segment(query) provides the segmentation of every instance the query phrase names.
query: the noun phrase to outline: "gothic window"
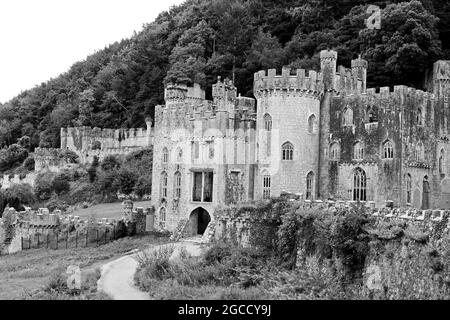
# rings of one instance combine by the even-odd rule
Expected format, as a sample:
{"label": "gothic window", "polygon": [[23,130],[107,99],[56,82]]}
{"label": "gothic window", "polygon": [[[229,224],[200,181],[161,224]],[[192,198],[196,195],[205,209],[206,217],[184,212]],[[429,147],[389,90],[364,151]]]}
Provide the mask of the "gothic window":
{"label": "gothic window", "polygon": [[282,160],[293,160],[293,156],[294,148],[292,144],[288,142],[287,142],[282,145]]}
{"label": "gothic window", "polygon": [[416,146],[414,152],[414,159],[417,161],[423,161],[424,157],[424,147],[422,142],[418,142]]}
{"label": "gothic window", "polygon": [[193,202],[212,202],[213,197],[212,193],[213,191],[213,172],[207,171],[209,172],[194,172],[193,179]]}
{"label": "gothic window", "polygon": [[198,141],[192,141],[191,144],[191,148],[192,160],[197,159],[199,158],[200,150],[200,146]]}
{"label": "gothic window", "polygon": [[353,159],[356,160],[362,160],[364,157],[364,145],[360,142],[358,142],[354,144],[353,149]]}
{"label": "gothic window", "polygon": [[163,164],[167,164],[169,160],[169,153],[167,148],[163,148],[162,154],[162,158]]}
{"label": "gothic window", "polygon": [[411,175],[408,173],[406,176],[406,201],[407,203],[411,203],[411,198],[412,182]]}
{"label": "gothic window", "polygon": [[441,149],[438,163],[439,172],[440,174],[444,174],[444,149]]}
{"label": "gothic window", "polygon": [[263,118],[264,122],[264,129],[267,131],[271,131],[272,129],[272,118],[269,114],[265,114]]}
{"label": "gothic window", "polygon": [[311,200],[313,199],[314,181],[314,174],[312,171],[308,173],[306,180],[306,200]]}
{"label": "gothic window", "polygon": [[335,142],[331,144],[330,149],[330,160],[339,160],[340,158],[340,146],[338,142]]}
{"label": "gothic window", "polygon": [[383,151],[382,158],[385,159],[393,159],[394,155],[394,151],[392,142],[389,140],[388,140],[384,142],[383,147]]}
{"label": "gothic window", "polygon": [[174,181],[175,179],[175,198],[179,199],[180,197],[181,199],[181,173],[177,171],[175,174]]}
{"label": "gothic window", "polygon": [[423,114],[421,108],[418,108],[416,114],[416,121],[417,125],[421,125],[420,126],[424,124]]}
{"label": "gothic window", "polygon": [[366,201],[366,189],[367,183],[366,178],[366,174],[364,170],[360,168],[356,168],[353,175],[353,201]]}
{"label": "gothic window", "polygon": [[163,206],[160,210],[159,218],[160,222],[160,226],[163,228],[165,227],[166,219],[166,210]]}
{"label": "gothic window", "polygon": [[208,144],[208,155],[209,159],[214,159],[214,143],[213,141],[209,141]]}
{"label": "gothic window", "polygon": [[354,124],[353,119],[353,111],[351,108],[347,107],[346,106],[343,112],[343,118],[342,122],[343,126],[351,126]]}
{"label": "gothic window", "polygon": [[181,168],[181,165],[183,161],[183,153],[181,148],[177,148],[176,153],[176,169],[178,172]]}
{"label": "gothic window", "polygon": [[168,185],[168,176],[166,172],[163,172],[161,175],[161,197],[163,198],[167,198],[168,193],[167,189]]}
{"label": "gothic window", "polygon": [[316,129],[317,125],[316,122],[316,118],[314,114],[310,116],[308,120],[308,132],[311,133],[316,133]]}
{"label": "gothic window", "polygon": [[268,174],[264,175],[263,176],[263,199],[270,199],[271,191],[271,179],[270,175],[266,175]]}
{"label": "gothic window", "polygon": [[370,123],[377,122],[378,120],[378,111],[376,107],[374,106],[369,106],[366,110],[366,123]]}

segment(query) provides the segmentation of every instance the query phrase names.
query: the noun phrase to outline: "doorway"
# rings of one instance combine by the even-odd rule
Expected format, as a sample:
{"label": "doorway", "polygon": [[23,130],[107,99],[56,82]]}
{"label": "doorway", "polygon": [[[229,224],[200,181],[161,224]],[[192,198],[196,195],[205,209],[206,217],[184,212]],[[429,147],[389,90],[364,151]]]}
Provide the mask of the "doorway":
{"label": "doorway", "polygon": [[190,229],[190,235],[194,236],[197,235],[203,235],[205,232],[211,220],[211,218],[208,212],[204,208],[200,207],[191,212],[189,221]]}

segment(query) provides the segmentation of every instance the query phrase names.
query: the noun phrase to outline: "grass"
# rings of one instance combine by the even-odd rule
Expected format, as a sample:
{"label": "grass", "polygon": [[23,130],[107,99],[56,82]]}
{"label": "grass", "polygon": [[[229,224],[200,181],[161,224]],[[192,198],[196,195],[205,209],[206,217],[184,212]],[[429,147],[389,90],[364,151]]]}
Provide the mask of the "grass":
{"label": "grass", "polygon": [[[96,218],[101,218],[120,219],[123,215],[123,209],[122,202],[118,202],[114,203],[108,203],[95,205],[91,207],[87,208],[78,208],[69,214],[76,216],[79,216],[83,218],[87,218],[94,214]],[[139,202],[134,202],[134,208],[141,207],[146,208],[151,206],[151,201],[141,201]]]}
{"label": "grass", "polygon": [[[140,250],[167,241],[167,238],[162,238],[155,235],[146,235],[120,239],[102,246],[75,249],[51,250],[41,249],[24,251],[12,255],[0,257],[0,300],[11,299],[104,299],[105,297],[96,293],[96,282],[99,276],[99,269],[104,263],[124,255],[130,251],[136,249]],[[61,275],[65,273],[69,265],[78,265],[86,276],[86,282],[88,286],[85,290],[89,294],[79,295],[72,295],[64,293],[58,293],[58,290],[50,290],[64,284]]]}

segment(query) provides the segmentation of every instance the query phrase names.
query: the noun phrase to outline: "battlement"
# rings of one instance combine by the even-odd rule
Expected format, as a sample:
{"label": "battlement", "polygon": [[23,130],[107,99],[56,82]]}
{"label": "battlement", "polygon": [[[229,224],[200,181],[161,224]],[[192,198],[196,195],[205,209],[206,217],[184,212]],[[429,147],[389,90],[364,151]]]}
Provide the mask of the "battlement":
{"label": "battlement", "polygon": [[421,100],[434,100],[436,96],[434,93],[428,92],[418,89],[410,87],[403,85],[397,85],[392,88],[388,87],[372,88],[368,88],[366,92],[367,96],[376,99],[387,99],[400,98],[404,99],[409,98],[413,98]]}
{"label": "battlement", "polygon": [[222,77],[218,77],[218,82],[212,86],[212,95],[215,101],[220,100],[224,100],[231,101],[235,99],[237,94],[237,90],[232,81],[226,78],[222,83],[221,78]]}
{"label": "battlement", "polygon": [[333,50],[322,50],[320,53],[320,59],[327,60],[337,60],[337,52]]}
{"label": "battlement", "polygon": [[280,90],[293,91],[312,95],[319,99],[323,91],[323,87],[322,74],[313,70],[297,69],[293,75],[290,68],[283,68],[281,74],[276,74],[276,69],[269,69],[267,72],[263,70],[254,74],[254,89],[255,95],[262,91],[276,91]]}
{"label": "battlement", "polygon": [[[334,78],[334,88],[337,93],[344,92],[348,94],[354,94],[363,93],[365,90],[365,76],[360,74],[356,67],[351,69],[347,68],[343,66],[339,66],[336,74]],[[353,59],[352,64],[364,65],[365,60],[358,61]]]}
{"label": "battlement", "polygon": [[201,88],[199,84],[195,83],[191,87],[184,84],[176,84],[168,83],[165,89],[165,101],[167,102],[190,99],[191,100],[198,100],[196,99],[205,100],[205,91]]}

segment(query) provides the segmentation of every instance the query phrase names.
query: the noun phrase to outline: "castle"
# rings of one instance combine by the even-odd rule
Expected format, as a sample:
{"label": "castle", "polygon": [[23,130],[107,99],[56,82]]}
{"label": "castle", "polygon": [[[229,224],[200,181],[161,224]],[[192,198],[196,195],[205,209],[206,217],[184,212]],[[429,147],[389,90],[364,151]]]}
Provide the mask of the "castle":
{"label": "castle", "polygon": [[325,50],[320,53],[321,72],[298,69],[294,74],[286,67],[278,75],[274,69],[254,74],[254,99],[240,96],[231,81],[219,79],[212,89],[213,101],[206,100],[204,91],[196,83],[192,87],[168,84],[165,90],[165,105],[156,106],[154,129],[152,135],[154,148],[152,201],[156,210],[155,223],[157,227],[171,231],[182,229],[188,234],[204,234],[212,219],[214,207],[252,200],[265,199],[285,193],[294,193],[304,200],[328,199],[367,202],[382,208],[388,200],[394,205],[421,209],[436,208],[450,208],[450,110],[448,104],[450,92],[450,61],[437,61],[426,92],[400,85],[393,88],[383,87],[378,90],[366,88],[367,62],[360,58],[353,60],[350,69],[337,65],[337,51]]}

